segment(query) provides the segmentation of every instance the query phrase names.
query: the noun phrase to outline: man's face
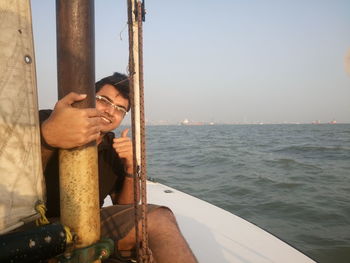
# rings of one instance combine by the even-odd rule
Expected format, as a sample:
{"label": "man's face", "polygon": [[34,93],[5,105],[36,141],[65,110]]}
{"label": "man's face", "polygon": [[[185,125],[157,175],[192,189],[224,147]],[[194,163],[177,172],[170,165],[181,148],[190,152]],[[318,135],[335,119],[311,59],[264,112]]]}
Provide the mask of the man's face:
{"label": "man's face", "polygon": [[[100,131],[104,133],[111,131],[118,127],[122,121],[124,117],[129,105],[129,101],[123,97],[115,87],[109,84],[105,84],[96,94],[102,97],[102,99],[97,99],[96,104],[96,109],[102,112],[103,114],[102,120],[104,121],[105,125],[103,125],[103,129]],[[112,105],[118,106],[116,107]]]}

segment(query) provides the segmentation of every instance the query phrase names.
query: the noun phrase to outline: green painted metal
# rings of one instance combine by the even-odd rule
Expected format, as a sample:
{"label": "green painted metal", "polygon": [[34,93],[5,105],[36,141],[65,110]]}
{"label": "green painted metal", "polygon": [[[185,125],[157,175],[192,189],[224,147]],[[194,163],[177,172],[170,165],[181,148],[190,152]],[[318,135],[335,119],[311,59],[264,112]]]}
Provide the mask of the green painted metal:
{"label": "green painted metal", "polygon": [[96,261],[97,260],[102,260],[107,259],[110,255],[114,253],[114,241],[110,239],[104,238],[103,237],[100,241],[87,247],[76,249],[70,252],[69,249],[63,254],[57,257],[58,263],[91,263]]}

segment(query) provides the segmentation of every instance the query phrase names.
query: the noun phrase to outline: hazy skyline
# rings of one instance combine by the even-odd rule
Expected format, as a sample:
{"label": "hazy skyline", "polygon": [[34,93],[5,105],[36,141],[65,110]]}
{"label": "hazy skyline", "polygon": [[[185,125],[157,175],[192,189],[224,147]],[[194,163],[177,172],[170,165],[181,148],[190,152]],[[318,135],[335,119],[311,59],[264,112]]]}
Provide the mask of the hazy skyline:
{"label": "hazy skyline", "polygon": [[[346,74],[344,65],[345,57],[350,48],[350,1],[331,0],[287,1],[259,0],[243,1],[225,0],[217,1],[204,0],[200,1],[146,1],[147,16],[144,25],[144,55],[146,118],[150,121],[164,120],[170,122],[178,122],[186,118],[193,121],[218,122],[302,122],[309,123],[315,120],[326,122],[335,119],[339,122],[350,122],[350,76]],[[128,32],[126,26],[126,1],[95,1],[96,49],[96,80],[117,71],[126,73],[128,58]],[[36,58],[40,108],[52,108],[57,98],[55,4],[54,0],[32,0],[33,24],[35,38]]]}

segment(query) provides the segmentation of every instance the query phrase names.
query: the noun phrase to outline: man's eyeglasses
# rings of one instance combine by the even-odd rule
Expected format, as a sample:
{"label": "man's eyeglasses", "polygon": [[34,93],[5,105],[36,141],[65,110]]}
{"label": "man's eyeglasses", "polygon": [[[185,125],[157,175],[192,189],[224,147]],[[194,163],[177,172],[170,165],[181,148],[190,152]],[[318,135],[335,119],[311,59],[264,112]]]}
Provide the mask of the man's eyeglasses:
{"label": "man's eyeglasses", "polygon": [[123,116],[127,114],[127,112],[124,108],[117,105],[116,105],[110,101],[106,98],[102,96],[98,95],[96,95],[96,98],[97,102],[98,102],[104,106],[110,107],[114,109],[119,115]]}

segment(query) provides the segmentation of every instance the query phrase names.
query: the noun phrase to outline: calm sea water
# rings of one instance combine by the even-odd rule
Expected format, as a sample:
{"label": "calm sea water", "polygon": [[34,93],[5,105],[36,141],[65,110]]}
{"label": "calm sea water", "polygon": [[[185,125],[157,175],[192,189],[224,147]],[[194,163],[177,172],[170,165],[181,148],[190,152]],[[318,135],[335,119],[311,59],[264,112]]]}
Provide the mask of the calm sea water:
{"label": "calm sea water", "polygon": [[321,263],[350,263],[350,124],[323,125],[241,125],[187,126],[147,126],[147,147],[148,175],[163,183],[212,203],[252,222],[274,234]]}

